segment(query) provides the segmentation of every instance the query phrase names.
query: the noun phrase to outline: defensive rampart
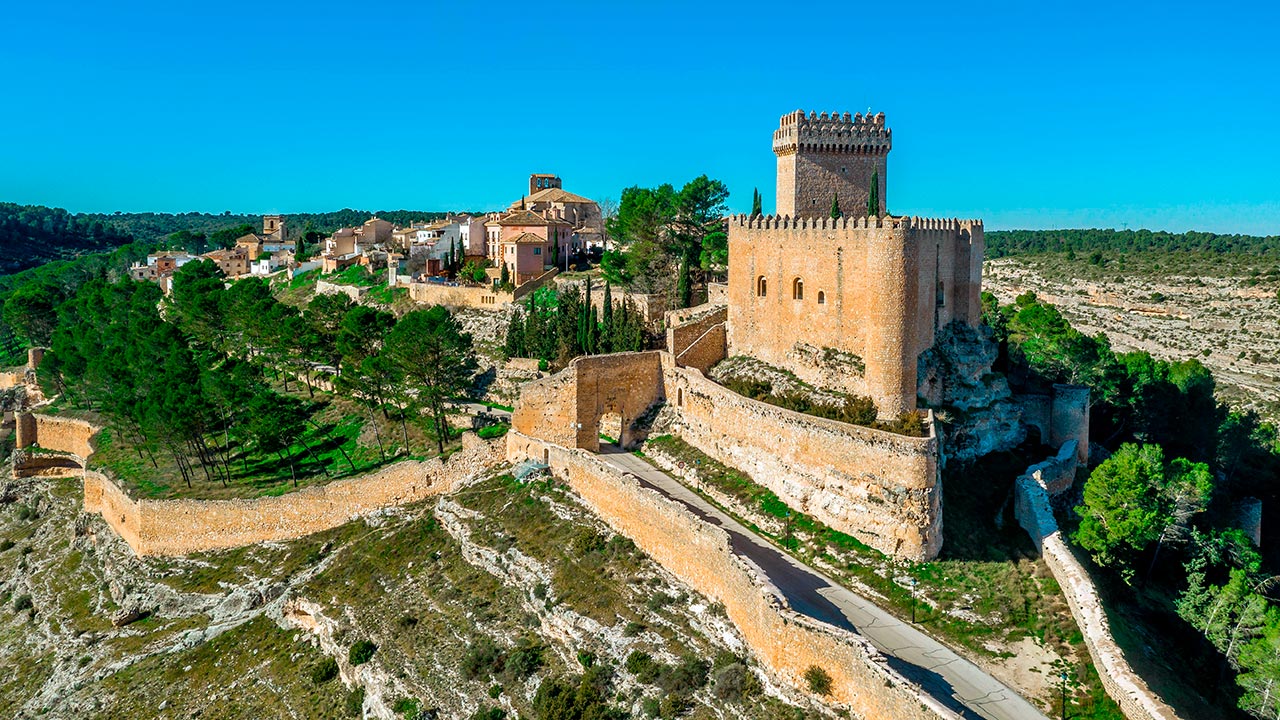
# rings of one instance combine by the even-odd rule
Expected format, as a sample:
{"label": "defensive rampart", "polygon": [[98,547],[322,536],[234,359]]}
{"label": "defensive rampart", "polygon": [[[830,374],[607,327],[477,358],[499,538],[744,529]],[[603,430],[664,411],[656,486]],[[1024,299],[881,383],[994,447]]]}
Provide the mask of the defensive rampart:
{"label": "defensive rampart", "polygon": [[727,353],[727,307],[705,305],[685,310],[667,312],[665,318],[667,351],[672,354],[678,364],[696,368],[705,374],[717,363],[725,358]]}
{"label": "defensive rampart", "polygon": [[699,371],[669,364],[665,371],[666,397],[677,406],[676,432],[689,443],[719,461],[747,472],[755,481],[769,488],[790,506],[885,553],[914,560],[935,558],[942,544],[942,518],[938,466],[939,445],[930,417],[928,437],[916,438],[807,415],[744,397],[705,378]]}
{"label": "defensive rampart", "polygon": [[565,448],[514,432],[508,433],[508,460],[515,461],[531,458],[547,462],[556,476],[563,479],[607,523],[696,590],[721,604],[752,650],[773,673],[795,687],[807,689],[803,675],[810,666],[822,667],[833,679],[832,698],[850,706],[858,716],[872,720],[916,720],[957,717],[888,666],[884,658],[863,637],[816,622],[793,611],[731,549],[725,530],[701,521],[686,508],[641,485],[635,478],[614,468],[585,451]]}
{"label": "defensive rampart", "polygon": [[449,492],[503,460],[502,441],[485,441],[469,433],[464,435],[464,449],[443,462],[438,459],[399,462],[372,474],[308,488],[276,497],[228,500],[133,500],[109,478],[93,470],[84,474],[84,511],[99,513],[138,555],[177,555],[294,539],[335,527],[382,508],[406,504]]}
{"label": "defensive rampart", "polygon": [[1107,693],[1117,702],[1128,720],[1176,720],[1180,717],[1154,693],[1132,669],[1111,633],[1107,615],[1091,578],[1063,537],[1052,511],[1049,486],[1057,479],[1060,488],[1067,465],[1074,476],[1076,448],[1070,443],[1064,445],[1057,457],[1033,466],[1015,481],[1014,512],[1019,524],[1027,531],[1039,549],[1046,564],[1061,587]]}
{"label": "defensive rampart", "polygon": [[93,439],[99,429],[85,420],[36,413],[24,412],[15,415],[15,446],[18,451],[13,454],[13,473],[17,477],[51,473],[59,468],[68,469],[83,468],[87,460],[94,452]]}
{"label": "defensive rampart", "polygon": [[938,468],[939,444],[930,418],[928,437],[916,438],[802,414],[743,397],[707,379],[698,369],[678,366],[670,352],[642,352],[578,358],[564,371],[525,386],[513,416],[513,430],[564,447],[599,451],[600,418],[607,413],[620,415],[622,446],[627,447],[637,438],[633,421],[662,400],[672,412],[673,431],[711,457],[745,471],[789,505],[885,553],[915,560],[934,558],[941,547],[942,527]]}
{"label": "defensive rampart", "polygon": [[558,274],[558,270],[552,269],[535,279],[525,283],[514,290],[499,290],[483,285],[453,285],[429,282],[410,282],[403,285],[408,288],[409,297],[417,303],[494,310],[517,301],[543,286]]}

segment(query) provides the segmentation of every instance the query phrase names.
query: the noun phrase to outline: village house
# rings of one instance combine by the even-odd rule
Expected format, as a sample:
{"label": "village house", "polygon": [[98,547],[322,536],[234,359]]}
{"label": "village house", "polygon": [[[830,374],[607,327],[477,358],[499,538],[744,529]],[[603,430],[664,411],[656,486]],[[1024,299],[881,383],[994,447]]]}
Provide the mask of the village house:
{"label": "village house", "polygon": [[509,212],[525,209],[546,216],[554,216],[568,222],[579,246],[585,248],[602,246],[604,241],[604,228],[602,214],[598,204],[590,199],[563,190],[561,177],[551,174],[539,173],[530,175],[528,196],[510,205]]}
{"label": "village house", "polygon": [[[571,224],[555,216],[547,217],[526,209],[514,211],[498,219],[486,222],[486,230],[497,229],[497,243],[490,245],[490,260],[496,267],[507,266],[510,280],[517,286],[541,276],[547,266],[551,266],[553,257],[566,258],[578,249],[573,240]],[[558,254],[553,251],[553,245],[558,247]]]}

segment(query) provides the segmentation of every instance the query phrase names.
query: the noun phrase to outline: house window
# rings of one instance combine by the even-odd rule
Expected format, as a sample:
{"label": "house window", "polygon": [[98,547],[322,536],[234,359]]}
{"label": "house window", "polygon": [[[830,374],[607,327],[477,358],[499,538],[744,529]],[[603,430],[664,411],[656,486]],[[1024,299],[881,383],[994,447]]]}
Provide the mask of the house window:
{"label": "house window", "polygon": [[535,255],[541,255],[542,253],[542,248],[534,248],[533,253]]}
{"label": "house window", "polygon": [[825,304],[825,291],[819,291],[817,295],[817,304],[821,305]]}
{"label": "house window", "polygon": [[803,281],[799,278],[795,278],[793,281],[793,299],[798,300],[803,300]]}
{"label": "house window", "polygon": [[756,292],[758,297],[765,297],[767,293],[767,282],[765,276],[760,276],[757,280]]}

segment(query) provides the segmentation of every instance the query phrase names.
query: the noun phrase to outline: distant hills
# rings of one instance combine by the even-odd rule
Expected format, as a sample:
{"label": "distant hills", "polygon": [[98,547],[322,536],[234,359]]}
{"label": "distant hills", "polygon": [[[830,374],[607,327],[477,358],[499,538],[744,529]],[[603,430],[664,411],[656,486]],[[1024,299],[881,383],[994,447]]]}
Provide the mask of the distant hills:
{"label": "distant hills", "polygon": [[[231,230],[261,227],[261,215],[194,213],[70,213],[64,209],[0,202],[0,275],[10,274],[54,260],[73,258],[84,254],[108,251],[135,241],[148,245],[160,245],[170,234],[183,232],[208,236]],[[1143,230],[1069,229],[988,231],[985,236],[988,257],[1047,252],[1093,252],[1176,251],[1280,255],[1280,236],[1257,236],[1195,232],[1177,233]],[[438,211],[344,209],[332,212],[287,214],[289,221],[304,230],[328,234],[341,227],[356,226],[375,215],[399,225],[442,218],[446,213]]]}

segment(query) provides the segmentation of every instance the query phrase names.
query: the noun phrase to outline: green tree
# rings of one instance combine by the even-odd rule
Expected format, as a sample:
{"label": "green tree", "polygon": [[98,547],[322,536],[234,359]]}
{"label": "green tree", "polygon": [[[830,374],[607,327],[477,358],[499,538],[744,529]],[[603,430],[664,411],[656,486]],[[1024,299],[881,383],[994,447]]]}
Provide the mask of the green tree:
{"label": "green tree", "polygon": [[762,203],[762,197],[758,189],[759,188],[753,188],[753,197],[751,213],[751,217],[758,217],[763,216]]}
{"label": "green tree", "polygon": [[834,194],[830,210],[830,217],[834,219],[842,218],[842,213],[839,206],[838,193]]}
{"label": "green tree", "polygon": [[1207,465],[1178,458],[1167,462],[1161,446],[1126,444],[1095,469],[1085,484],[1082,504],[1075,509],[1081,520],[1075,539],[1082,547],[1090,551],[1099,564],[1115,568],[1129,581],[1134,575],[1133,560],[1154,543],[1153,566],[1161,547],[1168,541],[1185,535],[1192,517],[1204,511],[1213,492],[1213,478]]}
{"label": "green tree", "polygon": [[397,366],[410,383],[414,400],[427,409],[437,440],[439,453],[444,453],[444,442],[448,438],[447,401],[463,393],[470,388],[476,363],[470,335],[463,332],[455,317],[444,306],[434,306],[426,309],[415,310],[403,316],[385,338],[384,350],[389,360]]}
{"label": "green tree", "polygon": [[44,282],[20,285],[5,301],[3,307],[3,320],[31,345],[47,346],[57,323],[56,307],[64,300],[62,291],[54,285]]}
{"label": "green tree", "polygon": [[501,287],[505,288],[510,285],[510,277],[507,263],[503,261],[500,266],[500,274],[499,283]]}
{"label": "green tree", "polygon": [[867,206],[867,216],[879,216],[881,213],[881,205],[879,197],[879,191],[878,170],[875,170],[871,178]]}

